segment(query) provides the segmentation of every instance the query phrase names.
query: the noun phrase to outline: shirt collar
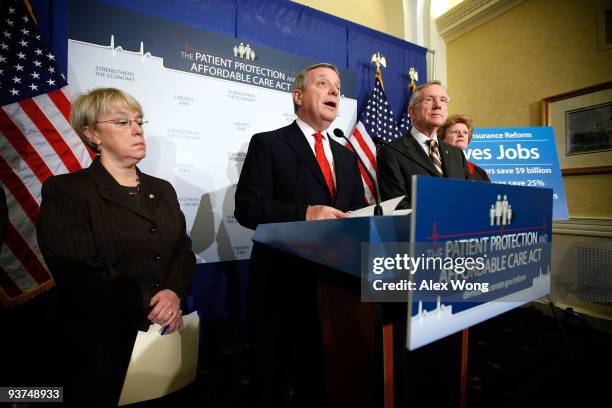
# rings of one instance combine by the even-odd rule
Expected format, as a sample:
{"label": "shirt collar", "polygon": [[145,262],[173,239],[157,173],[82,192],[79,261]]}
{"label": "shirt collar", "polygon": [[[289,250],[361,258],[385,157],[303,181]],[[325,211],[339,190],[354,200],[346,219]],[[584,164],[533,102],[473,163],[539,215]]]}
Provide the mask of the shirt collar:
{"label": "shirt collar", "polygon": [[[411,130],[411,133],[416,140],[422,145],[427,145],[427,142],[429,139],[426,135],[422,133],[413,126]],[[435,133],[432,139],[437,141],[436,142],[439,144],[437,137],[437,133],[436,135]]]}
{"label": "shirt collar", "polygon": [[[312,136],[314,133],[318,133],[313,128],[301,119],[298,117],[296,117],[296,122],[298,126],[302,131],[305,136],[308,137]],[[323,140],[327,140],[327,129],[322,130],[324,131],[319,132],[323,135]]]}

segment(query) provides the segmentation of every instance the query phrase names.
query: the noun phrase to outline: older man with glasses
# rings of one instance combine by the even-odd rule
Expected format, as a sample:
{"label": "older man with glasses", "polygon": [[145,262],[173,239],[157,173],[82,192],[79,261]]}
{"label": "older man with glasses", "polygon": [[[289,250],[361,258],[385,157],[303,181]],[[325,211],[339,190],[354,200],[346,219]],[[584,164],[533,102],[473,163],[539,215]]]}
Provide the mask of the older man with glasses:
{"label": "older man with glasses", "polygon": [[390,146],[385,146],[378,152],[378,176],[381,198],[388,199],[405,194],[405,198],[397,208],[411,208],[411,181],[412,175],[418,175],[464,179],[469,178],[469,171],[467,162],[460,149],[443,142],[439,142],[437,138],[437,130],[446,122],[450,98],[446,90],[439,81],[431,81],[417,87],[410,98],[408,110],[412,120],[413,126],[409,133],[393,141]]}

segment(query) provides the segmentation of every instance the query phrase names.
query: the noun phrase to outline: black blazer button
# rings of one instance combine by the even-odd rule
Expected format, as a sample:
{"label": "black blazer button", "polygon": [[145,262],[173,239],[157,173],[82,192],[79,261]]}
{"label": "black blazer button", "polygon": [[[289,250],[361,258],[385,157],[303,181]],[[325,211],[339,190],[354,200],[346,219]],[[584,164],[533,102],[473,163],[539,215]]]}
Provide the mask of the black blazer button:
{"label": "black blazer button", "polygon": [[158,254],[155,254],[153,258],[153,261],[156,262],[160,260],[161,258],[162,257]]}
{"label": "black blazer button", "polygon": [[157,227],[156,225],[152,225],[149,230],[151,234],[152,233],[155,233],[157,231]]}
{"label": "black blazer button", "polygon": [[155,281],[152,285],[153,288],[155,289],[159,289],[160,287],[161,286],[159,281]]}

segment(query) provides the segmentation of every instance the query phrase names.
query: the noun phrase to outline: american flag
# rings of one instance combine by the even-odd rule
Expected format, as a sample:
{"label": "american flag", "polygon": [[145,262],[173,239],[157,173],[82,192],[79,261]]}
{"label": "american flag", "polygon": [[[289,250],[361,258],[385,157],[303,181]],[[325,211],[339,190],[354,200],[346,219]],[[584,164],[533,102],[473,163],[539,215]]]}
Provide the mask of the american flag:
{"label": "american flag", "polygon": [[411,119],[409,114],[407,110],[401,116],[399,124],[398,123],[399,132],[401,135],[405,135],[408,131],[409,132],[412,126]]}
{"label": "american flag", "polygon": [[1,10],[0,45],[0,180],[5,191],[9,210],[5,242],[0,253],[0,303],[5,307],[10,307],[21,303],[52,287],[54,283],[38,247],[35,230],[39,215],[42,183],[51,175],[76,171],[90,164],[93,156],[69,125],[70,103],[65,79],[38,29],[32,16],[21,0],[2,1]]}
{"label": "american flag", "polygon": [[[377,136],[385,140],[390,141],[399,136],[399,130],[395,122],[393,112],[386,97],[383,86],[382,75],[378,69],[375,76],[375,85],[373,91],[350,139],[352,143],[372,174],[376,177],[377,164],[376,161],[376,147],[371,138]],[[374,204],[376,193],[374,187],[363,168],[361,164],[359,166],[365,191],[366,199],[369,204]]]}
{"label": "american flag", "polygon": [[[408,113],[408,109],[405,109],[400,119],[398,126],[400,133],[400,135],[404,135],[408,132],[409,132],[412,126],[410,114]],[[409,86],[410,91],[408,100],[409,99],[416,88],[416,84],[415,82],[411,82]]]}

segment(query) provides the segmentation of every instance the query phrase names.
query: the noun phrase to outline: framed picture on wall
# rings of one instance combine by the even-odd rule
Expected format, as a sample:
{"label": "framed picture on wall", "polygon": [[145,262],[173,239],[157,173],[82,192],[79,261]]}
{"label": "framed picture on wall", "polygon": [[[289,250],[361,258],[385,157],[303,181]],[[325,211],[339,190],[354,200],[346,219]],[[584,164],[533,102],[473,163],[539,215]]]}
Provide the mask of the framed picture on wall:
{"label": "framed picture on wall", "polygon": [[566,154],[569,155],[589,153],[612,150],[612,102],[609,102],[565,112],[566,136]]}
{"label": "framed picture on wall", "polygon": [[544,99],[545,113],[545,124],[553,127],[557,146],[561,170],[564,175],[612,173],[612,81],[550,97]]}
{"label": "framed picture on wall", "polygon": [[604,52],[612,48],[612,0],[599,0],[597,3],[597,43],[599,52]]}

